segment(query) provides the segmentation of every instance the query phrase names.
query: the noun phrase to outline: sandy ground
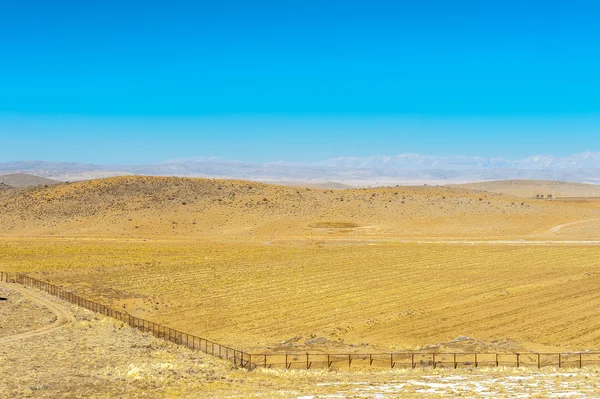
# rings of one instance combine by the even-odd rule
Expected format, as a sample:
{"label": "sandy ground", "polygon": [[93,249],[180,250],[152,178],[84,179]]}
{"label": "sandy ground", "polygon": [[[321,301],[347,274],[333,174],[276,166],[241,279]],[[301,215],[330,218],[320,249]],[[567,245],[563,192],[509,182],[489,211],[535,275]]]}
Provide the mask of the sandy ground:
{"label": "sandy ground", "polygon": [[[264,185],[248,182],[195,179],[127,177],[0,193],[0,270],[35,272],[37,277],[63,284],[83,294],[145,317],[219,341],[256,348],[275,347],[301,336],[297,350],[305,350],[306,341],[343,340],[343,348],[367,343],[372,350],[401,345],[403,349],[454,343],[458,337],[468,336],[472,345],[508,344],[509,349],[589,349],[600,345],[596,320],[600,317],[597,290],[599,282],[600,202],[538,201],[456,188],[402,187],[368,190],[320,190]],[[16,290],[0,284],[0,295],[10,299],[0,302],[0,398],[295,398],[496,397],[600,397],[600,369],[518,369],[349,371],[344,369],[304,371],[260,370],[250,372],[234,369],[227,363],[155,339],[119,323],[27,289]]]}
{"label": "sandy ground", "polygon": [[60,325],[59,318],[55,312],[35,299],[36,293],[23,292],[14,288],[10,289],[0,285],[0,298],[6,299],[0,301],[0,344],[21,336],[25,334],[31,334],[37,331],[46,329],[56,325]]}
{"label": "sandy ground", "polygon": [[[291,398],[303,399],[332,398],[417,398],[426,397],[449,398],[459,397],[478,398],[533,398],[537,397],[564,398],[583,398],[600,397],[600,369],[571,370],[510,368],[466,370],[425,370],[357,371],[335,370],[300,371],[260,370],[251,372],[233,368],[227,363],[156,339],[113,320],[76,307],[41,293],[34,293],[35,301],[69,315],[69,321],[62,326],[34,336],[23,336],[10,342],[0,342],[0,397],[13,398]],[[11,285],[2,284],[3,293],[10,290]]]}
{"label": "sandy ground", "polygon": [[[600,278],[600,247],[596,245],[524,243],[505,244],[388,243],[333,241],[310,243],[245,243],[182,241],[114,241],[34,239],[0,240],[0,266],[29,272],[36,277],[69,287],[83,296],[156,322],[254,353],[268,351],[368,353],[405,351],[434,347],[457,348],[459,343],[468,344],[463,350],[567,352],[600,349],[600,333],[596,327],[600,312],[597,289]],[[457,339],[464,336],[472,338],[467,341]]]}
{"label": "sandy ground", "polygon": [[[0,193],[0,235],[19,236],[26,235],[131,238],[160,238],[193,237],[200,239],[220,238],[249,240],[258,239],[338,237],[358,239],[385,238],[410,239],[510,239],[533,238],[557,225],[600,217],[598,204],[542,201],[452,187],[393,187],[374,189],[335,190],[277,186],[241,181],[148,177],[113,178],[21,190],[10,190]],[[576,235],[567,234],[567,239],[600,240],[597,228],[583,224],[578,226]]]}

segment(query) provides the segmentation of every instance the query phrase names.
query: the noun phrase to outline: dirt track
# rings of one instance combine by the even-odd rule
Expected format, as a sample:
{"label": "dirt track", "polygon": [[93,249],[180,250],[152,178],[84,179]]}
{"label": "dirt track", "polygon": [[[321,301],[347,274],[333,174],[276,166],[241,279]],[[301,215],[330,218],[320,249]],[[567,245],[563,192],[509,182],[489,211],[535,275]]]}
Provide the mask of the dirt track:
{"label": "dirt track", "polygon": [[0,344],[2,344],[36,336],[50,332],[60,328],[72,321],[72,314],[68,309],[57,304],[48,299],[44,294],[35,290],[22,287],[16,284],[0,283],[1,286],[7,288],[17,291],[31,301],[47,308],[56,315],[56,319],[53,323],[34,330],[2,338],[0,338]]}
{"label": "dirt track", "polygon": [[553,233],[555,234],[561,231],[563,228],[581,224],[583,224],[600,220],[599,218],[596,218],[592,219],[588,219],[562,224],[555,226],[549,230],[549,233]]}

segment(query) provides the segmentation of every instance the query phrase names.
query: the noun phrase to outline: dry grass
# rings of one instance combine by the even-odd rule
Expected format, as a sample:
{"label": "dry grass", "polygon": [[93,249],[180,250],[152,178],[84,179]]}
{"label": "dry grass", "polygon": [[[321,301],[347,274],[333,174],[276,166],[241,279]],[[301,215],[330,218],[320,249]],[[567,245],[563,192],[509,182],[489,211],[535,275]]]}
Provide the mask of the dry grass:
{"label": "dry grass", "polygon": [[[596,292],[600,279],[600,249],[596,246],[555,245],[363,244],[271,244],[182,242],[5,239],[0,242],[0,268],[7,270],[39,271],[33,275],[66,285],[73,283],[81,294],[191,333],[253,351],[269,348],[273,350],[360,351],[415,349],[432,345],[448,348],[511,350],[520,349],[600,349],[600,337],[595,321],[600,317],[600,295]],[[474,340],[452,342],[462,335]]]}
{"label": "dry grass", "polygon": [[182,348],[129,328],[121,323],[48,297],[51,301],[71,312],[74,321],[58,330],[0,347],[0,397],[15,398],[172,398],[368,398],[372,399],[437,397],[441,398],[468,397],[492,397],[503,398],[526,397],[554,397],[587,398],[597,396],[600,391],[600,371],[594,367],[582,370],[528,369],[523,368],[410,370],[367,371],[327,370],[305,371],[259,370],[252,372],[233,368],[225,362]]}
{"label": "dry grass", "polygon": [[[25,235],[140,238],[175,237],[251,239],[268,239],[322,237],[345,237],[354,239],[386,237],[401,238],[421,237],[444,238],[474,237],[481,238],[527,238],[541,234],[557,225],[600,216],[598,208],[589,204],[567,203],[558,204],[446,187],[402,187],[371,189],[335,190],[304,189],[239,181],[146,177],[118,177],[108,179],[0,192],[0,235]],[[344,225],[360,227],[332,231],[310,227],[341,221]],[[599,237],[598,231],[589,231],[592,236]]]}
{"label": "dry grass", "polygon": [[[469,351],[560,350],[600,349],[597,321],[600,317],[600,246],[556,241],[600,239],[600,203],[538,201],[448,187],[404,187],[334,191],[275,186],[247,182],[197,179],[121,177],[94,181],[26,189],[0,190],[0,270],[26,272],[72,288],[82,295],[172,327],[250,351],[368,352],[425,348],[433,350]],[[520,370],[345,372],[292,372],[232,370],[225,364],[159,341],[83,311],[73,309],[79,321],[56,332],[0,349],[0,395],[14,397],[341,397],[482,396],[513,397],[519,394],[589,396],[597,390],[597,369],[580,373]],[[13,316],[0,314],[0,325]],[[23,307],[22,314],[36,313]]]}
{"label": "dry grass", "polygon": [[551,194],[555,197],[600,197],[600,185],[557,181],[537,180],[527,180],[503,180],[471,183],[451,186],[475,190],[504,194],[528,198],[532,198],[538,195],[544,195],[544,198]]}
{"label": "dry grass", "polygon": [[48,309],[32,302],[23,297],[19,292],[0,286],[0,298],[5,298],[5,301],[0,301],[0,338],[11,336],[34,330],[40,327],[50,324],[56,320],[56,316]]}

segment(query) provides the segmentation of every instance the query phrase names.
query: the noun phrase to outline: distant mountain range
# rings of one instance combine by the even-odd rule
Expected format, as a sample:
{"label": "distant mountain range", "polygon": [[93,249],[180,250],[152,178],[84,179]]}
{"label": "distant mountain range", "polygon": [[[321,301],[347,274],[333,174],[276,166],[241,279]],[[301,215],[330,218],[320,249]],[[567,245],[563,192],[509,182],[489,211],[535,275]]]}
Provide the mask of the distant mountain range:
{"label": "distant mountain range", "polygon": [[471,156],[454,156],[448,157],[413,154],[404,154],[393,156],[343,157],[310,163],[270,162],[261,164],[236,161],[227,161],[214,157],[177,159],[155,164],[141,165],[98,165],[83,163],[27,161],[0,163],[0,174],[15,173],[26,173],[62,181],[72,181],[128,174],[231,178],[272,182],[336,182],[353,185],[426,184],[441,184],[506,179],[533,179],[596,183],[600,184],[600,152],[586,152],[565,157],[533,156],[517,160]]}

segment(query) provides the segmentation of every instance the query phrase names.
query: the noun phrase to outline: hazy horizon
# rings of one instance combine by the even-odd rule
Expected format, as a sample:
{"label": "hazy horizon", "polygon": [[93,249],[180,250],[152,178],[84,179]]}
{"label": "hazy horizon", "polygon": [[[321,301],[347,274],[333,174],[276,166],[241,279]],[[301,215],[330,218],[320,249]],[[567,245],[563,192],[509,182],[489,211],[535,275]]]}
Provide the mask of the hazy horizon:
{"label": "hazy horizon", "polygon": [[463,156],[445,157],[414,154],[402,154],[394,156],[341,157],[311,162],[276,162],[254,163],[226,160],[216,157],[198,157],[168,160],[156,163],[129,165],[34,161],[0,162],[0,174],[25,173],[63,181],[85,180],[126,174],[166,176],[229,178],[260,181],[283,182],[306,181],[329,181],[355,185],[434,184],[461,183],[513,179],[556,180],[600,184],[600,152],[585,152],[566,157],[534,156],[512,160],[501,158],[491,158]]}

